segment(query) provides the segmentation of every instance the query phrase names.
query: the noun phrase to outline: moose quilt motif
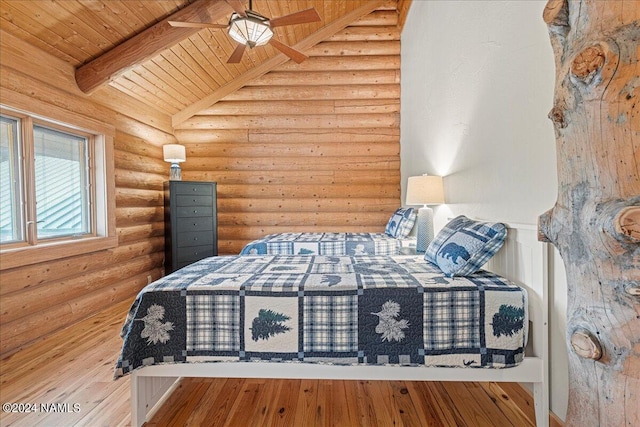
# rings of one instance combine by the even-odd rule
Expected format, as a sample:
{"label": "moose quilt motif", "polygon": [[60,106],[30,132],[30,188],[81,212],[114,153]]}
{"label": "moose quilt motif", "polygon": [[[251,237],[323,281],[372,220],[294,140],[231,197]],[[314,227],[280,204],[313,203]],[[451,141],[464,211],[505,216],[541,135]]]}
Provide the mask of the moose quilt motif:
{"label": "moose quilt motif", "polygon": [[525,291],[496,275],[483,271],[464,278],[449,278],[419,256],[274,256],[212,257],[183,268],[145,287],[134,302],[122,330],[123,346],[116,368],[116,378],[137,368],[152,364],[228,361],[286,361],[341,364],[376,364],[478,367],[508,367],[516,365],[523,359],[527,320]]}

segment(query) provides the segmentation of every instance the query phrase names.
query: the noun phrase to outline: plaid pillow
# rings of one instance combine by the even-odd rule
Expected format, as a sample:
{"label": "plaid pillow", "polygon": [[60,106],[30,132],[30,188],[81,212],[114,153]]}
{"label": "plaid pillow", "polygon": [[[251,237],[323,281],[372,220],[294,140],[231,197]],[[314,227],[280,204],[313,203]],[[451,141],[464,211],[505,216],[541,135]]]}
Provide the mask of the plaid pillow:
{"label": "plaid pillow", "polygon": [[399,208],[394,212],[386,226],[385,233],[390,236],[396,238],[406,238],[412,230],[416,220],[417,214],[413,208]]}
{"label": "plaid pillow", "polygon": [[474,221],[462,215],[450,221],[438,234],[427,248],[424,259],[435,264],[449,277],[470,275],[477,271],[500,249],[506,239],[507,229],[503,223],[486,223]]}

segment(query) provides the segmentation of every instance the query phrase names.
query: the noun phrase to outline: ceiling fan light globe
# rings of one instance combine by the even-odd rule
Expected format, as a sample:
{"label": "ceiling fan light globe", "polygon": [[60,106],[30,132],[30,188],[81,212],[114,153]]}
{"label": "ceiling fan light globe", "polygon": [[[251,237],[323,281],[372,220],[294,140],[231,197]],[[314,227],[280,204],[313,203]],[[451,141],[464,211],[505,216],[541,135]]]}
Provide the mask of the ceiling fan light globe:
{"label": "ceiling fan light globe", "polygon": [[247,11],[247,16],[243,17],[235,13],[231,17],[228,32],[229,36],[236,41],[251,47],[267,44],[274,34],[270,27],[267,19],[257,14],[252,14]]}

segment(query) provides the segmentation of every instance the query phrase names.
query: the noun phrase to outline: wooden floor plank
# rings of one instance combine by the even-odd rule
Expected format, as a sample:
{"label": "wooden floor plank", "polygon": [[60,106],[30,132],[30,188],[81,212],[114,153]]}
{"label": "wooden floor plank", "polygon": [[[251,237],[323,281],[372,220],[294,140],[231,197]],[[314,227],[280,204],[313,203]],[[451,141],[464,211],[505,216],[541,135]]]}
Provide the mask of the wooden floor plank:
{"label": "wooden floor plank", "polygon": [[400,419],[405,426],[418,426],[423,425],[416,409],[409,394],[409,391],[404,382],[400,381],[386,382],[391,389],[391,399],[396,402]]}
{"label": "wooden floor plank", "polygon": [[375,409],[376,403],[372,400],[372,396],[368,393],[368,387],[369,381],[356,381],[357,385],[358,407],[361,423],[361,425],[366,425],[374,427],[379,426],[376,416]]}
{"label": "wooden floor plank", "polygon": [[[175,403],[166,406],[166,412],[170,412],[172,408],[179,408],[170,419],[167,423],[162,422],[158,423],[159,427],[169,426],[205,425],[208,423],[209,409],[212,408],[218,398],[221,394],[226,392],[227,383],[226,379],[213,383],[209,381],[194,381],[191,379],[186,383],[194,383],[195,389],[185,389],[184,397],[176,399]],[[164,408],[159,414],[160,416],[165,410]],[[225,419],[220,419],[221,424]]]}
{"label": "wooden floor plank", "polygon": [[298,396],[301,392],[301,380],[292,380],[285,384],[281,387],[276,404],[276,410],[267,424],[274,427],[282,427],[295,426],[294,422],[296,411],[296,407],[298,400]]}
{"label": "wooden floor plank", "polygon": [[427,385],[427,389],[432,397],[430,400],[443,423],[442,425],[462,427],[470,426],[473,427],[465,418],[465,413],[460,413],[459,406],[466,404],[460,401],[460,405],[450,397],[445,388],[444,383],[438,382],[432,382]]}
{"label": "wooden floor plank", "polygon": [[368,425],[373,427],[378,426],[384,427],[382,420],[378,419],[378,415],[377,403],[369,391],[371,387],[371,381],[357,381],[358,389],[357,387],[358,403],[358,409],[360,412],[360,418],[363,422],[363,425]]}
{"label": "wooden floor plank", "polygon": [[[344,382],[321,380],[318,393],[318,411],[322,416],[322,420],[319,419],[317,425],[334,426],[352,425],[349,420],[349,409],[344,398]],[[322,402],[319,401],[321,396],[323,397]]]}
{"label": "wooden floor plank", "polygon": [[294,425],[307,426],[312,426],[315,422],[315,416],[317,405],[317,394],[316,392],[319,381],[317,380],[310,380],[306,379],[301,381],[299,394],[297,402],[295,418],[294,419]]}
{"label": "wooden floor plank", "polygon": [[438,415],[437,406],[433,401],[435,399],[429,389],[429,383],[423,382],[406,382],[406,385],[411,402],[417,413],[419,421],[419,425],[425,427],[435,427],[445,425],[448,425],[443,422],[443,417]]}
{"label": "wooden floor plank", "polygon": [[[179,425],[189,425],[187,420],[201,415],[203,419],[206,414],[203,403],[204,396],[207,396],[209,388],[211,384],[204,382],[187,381],[183,379],[168,399],[163,407],[165,409],[158,413],[149,421],[144,425],[147,427],[161,427]],[[200,415],[204,411],[205,414]]]}
{"label": "wooden floor plank", "polygon": [[[506,386],[496,383],[478,383],[478,385],[484,389],[488,396],[493,396],[493,402],[504,414],[509,420],[518,420],[516,425],[526,427],[535,427],[535,423],[517,406],[513,404],[511,399],[507,393],[503,390],[502,386]],[[533,417],[535,416],[532,411],[529,416]]]}
{"label": "wooden floor plank", "polygon": [[[277,401],[282,389],[290,386],[291,381],[284,382],[280,381],[275,382],[269,381],[268,385],[274,384],[272,388],[264,390],[267,397],[265,400],[266,403],[264,412],[262,417],[258,418],[258,424],[263,425],[272,425],[270,420],[274,418],[278,410],[278,405]],[[228,427],[233,427],[239,424],[233,424]],[[254,422],[251,420],[250,424]]]}
{"label": "wooden floor plank", "polygon": [[331,408],[330,385],[328,381],[324,380],[319,380],[317,387],[317,401],[314,422],[314,426],[325,426],[329,425],[329,420],[331,420]]}
{"label": "wooden floor plank", "polygon": [[468,383],[466,387],[458,387],[455,383],[448,382],[442,384],[452,401],[459,402],[465,402],[464,406],[459,404],[458,409],[463,416],[469,426],[504,427],[510,427],[511,425],[505,418],[500,411],[496,411],[494,407],[486,407],[492,403],[485,393],[483,400],[477,393],[472,392],[475,383]]}
{"label": "wooden floor plank", "polygon": [[227,418],[224,426],[243,425],[250,425],[254,413],[247,408],[257,408],[260,404],[260,399],[264,396],[266,387],[265,380],[259,379],[245,379],[238,394],[238,396],[229,412],[237,415],[233,418]]}
{"label": "wooden floor plank", "polygon": [[[225,383],[224,390],[220,392],[207,411],[204,421],[205,425],[222,426],[228,418],[235,416],[230,411],[240,392],[244,379],[228,378]],[[216,387],[215,382],[211,382],[212,386]],[[243,408],[243,410],[247,410],[247,408]]]}
{"label": "wooden floor plank", "polygon": [[372,400],[375,404],[374,408],[375,412],[375,416],[379,426],[396,426],[401,425],[398,415],[399,415],[396,407],[396,403],[390,399],[390,394],[386,388],[387,381],[368,381],[367,386],[368,392],[371,396]]}
{"label": "wooden floor plank", "polygon": [[[349,397],[347,393],[347,385],[354,381],[332,381],[332,400],[339,402],[340,419],[344,421],[342,425],[358,425],[357,412],[354,410],[358,405],[354,405],[352,409],[349,405],[354,403],[348,399]],[[332,419],[332,425],[339,425],[335,419]]]}
{"label": "wooden floor plank", "polygon": [[130,388],[128,382],[122,382],[109,397],[109,399],[105,399],[95,406],[92,411],[79,422],[73,425],[92,426],[110,426],[119,423],[124,414],[129,414],[129,407],[127,400],[130,396]]}
{"label": "wooden floor plank", "polygon": [[[492,427],[498,425],[533,426],[533,407],[530,396],[518,384],[412,382],[402,381],[354,381],[185,378],[145,427],[246,425],[259,426],[364,426],[476,426],[492,422]],[[130,383],[128,377],[112,380],[114,368],[122,342],[119,333],[130,304],[126,302],[109,307],[96,315],[7,357],[0,361],[0,398],[2,402],[26,403],[30,402],[79,404],[80,412],[35,414],[0,413],[0,425],[7,427],[64,425],[69,426],[130,426]]]}
{"label": "wooden floor plank", "polygon": [[[500,383],[500,388],[507,397],[502,399],[509,401],[517,406],[519,410],[523,412],[528,419],[533,420],[535,419],[535,409],[531,397],[523,387],[515,383]],[[502,397],[502,392],[498,395]]]}

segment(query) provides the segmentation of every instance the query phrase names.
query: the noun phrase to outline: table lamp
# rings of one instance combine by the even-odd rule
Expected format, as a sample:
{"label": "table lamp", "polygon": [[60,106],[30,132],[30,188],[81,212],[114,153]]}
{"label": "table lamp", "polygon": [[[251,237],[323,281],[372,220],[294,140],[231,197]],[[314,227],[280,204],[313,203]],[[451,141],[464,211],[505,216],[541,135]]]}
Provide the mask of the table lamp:
{"label": "table lamp", "polygon": [[181,169],[179,165],[180,162],[184,162],[186,159],[186,151],[184,146],[177,144],[165,144],[163,148],[164,161],[171,163],[170,172],[170,180],[174,180],[178,181],[181,180]]}
{"label": "table lamp", "polygon": [[442,204],[444,201],[443,179],[439,176],[423,175],[408,178],[406,201],[406,205],[424,205],[418,210],[417,223],[417,235],[416,252],[425,252],[429,244],[434,239],[433,214],[433,209],[426,205]]}

